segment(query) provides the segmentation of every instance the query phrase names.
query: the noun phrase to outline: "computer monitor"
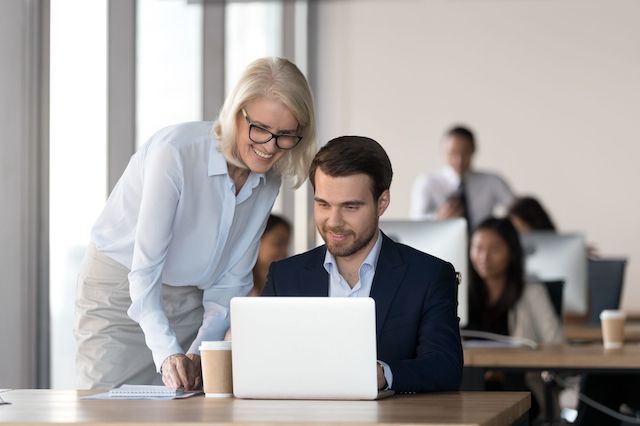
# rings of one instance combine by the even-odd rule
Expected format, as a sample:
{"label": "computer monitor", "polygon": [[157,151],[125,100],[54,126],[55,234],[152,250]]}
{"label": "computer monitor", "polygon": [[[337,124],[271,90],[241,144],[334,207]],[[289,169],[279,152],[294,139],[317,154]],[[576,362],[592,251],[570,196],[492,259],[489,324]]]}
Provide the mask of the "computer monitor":
{"label": "computer monitor", "polygon": [[588,261],[588,286],[590,306],[589,321],[594,324],[600,324],[600,320],[599,316],[602,310],[609,309],[618,309],[620,304],[624,281],[624,274],[627,261],[625,258],[590,258]]}
{"label": "computer monitor", "polygon": [[423,220],[419,221],[405,220],[382,220],[379,225],[382,231],[393,240],[452,263],[456,271],[460,273],[461,279],[458,289],[458,315],[460,319],[460,326],[466,326],[468,319],[467,297],[468,291],[468,257],[467,252],[468,242],[467,225],[465,219],[451,219],[449,220]]}
{"label": "computer monitor", "polygon": [[551,232],[536,231],[522,235],[521,240],[525,255],[526,276],[528,281],[551,281],[560,280],[564,281],[563,308],[563,314],[569,314],[586,315],[588,311],[587,266],[587,250],[584,236],[579,234],[558,234]]}

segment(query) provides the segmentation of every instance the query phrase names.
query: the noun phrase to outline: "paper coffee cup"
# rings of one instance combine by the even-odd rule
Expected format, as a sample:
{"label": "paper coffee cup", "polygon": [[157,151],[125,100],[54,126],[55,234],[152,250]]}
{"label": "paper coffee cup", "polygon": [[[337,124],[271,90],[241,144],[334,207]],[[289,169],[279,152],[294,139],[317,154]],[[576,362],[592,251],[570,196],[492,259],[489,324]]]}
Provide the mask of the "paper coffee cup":
{"label": "paper coffee cup", "polygon": [[203,381],[203,389],[207,397],[229,397],[233,396],[231,342],[229,341],[203,341],[199,348],[201,356],[201,360]]}
{"label": "paper coffee cup", "polygon": [[603,345],[605,349],[617,349],[623,347],[624,337],[624,324],[626,316],[624,312],[619,310],[604,310],[600,313],[603,341]]}

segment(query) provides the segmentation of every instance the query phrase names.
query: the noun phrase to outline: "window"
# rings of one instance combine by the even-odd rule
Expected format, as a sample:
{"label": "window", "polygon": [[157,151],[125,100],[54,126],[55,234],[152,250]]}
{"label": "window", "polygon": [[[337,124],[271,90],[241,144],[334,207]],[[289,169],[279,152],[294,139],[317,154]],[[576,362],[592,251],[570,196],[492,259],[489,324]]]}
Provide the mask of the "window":
{"label": "window", "polygon": [[225,46],[225,85],[227,94],[233,88],[243,70],[252,61],[263,56],[282,56],[282,25],[283,7],[281,1],[265,1],[263,2],[228,2],[226,7]]}
{"label": "window", "polygon": [[[283,43],[282,34],[282,24],[283,8],[282,1],[246,2],[227,2],[225,10],[225,90],[227,94],[231,91],[245,68],[252,61],[261,57],[270,56],[281,56]],[[274,213],[282,213],[282,195],[278,195],[273,209]]]}
{"label": "window", "polygon": [[202,4],[179,1],[137,0],[137,75],[136,80],[137,94],[137,127],[136,136],[137,146],[143,144],[157,131],[167,126],[181,122],[202,120]]}
{"label": "window", "polygon": [[56,388],[75,388],[75,344],[73,336],[75,289],[76,278],[89,238],[89,232],[106,199],[106,163],[107,77],[107,0],[52,0],[50,8],[51,27],[50,42],[50,192],[50,265],[51,387]]}

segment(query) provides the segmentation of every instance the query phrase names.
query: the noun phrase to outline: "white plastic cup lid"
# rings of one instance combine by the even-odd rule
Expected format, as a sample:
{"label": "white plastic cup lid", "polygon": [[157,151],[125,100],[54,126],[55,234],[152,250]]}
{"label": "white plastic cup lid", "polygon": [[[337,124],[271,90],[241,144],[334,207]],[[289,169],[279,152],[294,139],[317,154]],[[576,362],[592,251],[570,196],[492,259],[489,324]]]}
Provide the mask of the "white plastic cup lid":
{"label": "white plastic cup lid", "polygon": [[600,314],[600,318],[601,320],[608,319],[622,319],[626,318],[626,315],[624,311],[618,310],[603,310]]}
{"label": "white plastic cup lid", "polygon": [[232,342],[230,341],[203,341],[199,347],[200,352],[201,351],[206,350],[231,350],[232,348]]}

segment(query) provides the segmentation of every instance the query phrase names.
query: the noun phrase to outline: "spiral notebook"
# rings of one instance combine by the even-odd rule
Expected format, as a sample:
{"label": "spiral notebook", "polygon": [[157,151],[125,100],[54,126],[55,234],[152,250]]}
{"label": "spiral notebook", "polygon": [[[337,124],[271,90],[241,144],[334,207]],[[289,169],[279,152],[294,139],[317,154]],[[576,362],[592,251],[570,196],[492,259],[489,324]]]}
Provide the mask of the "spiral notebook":
{"label": "spiral notebook", "polygon": [[141,399],[148,400],[161,400],[182,399],[201,394],[202,390],[190,391],[186,391],[179,389],[174,389],[163,386],[151,385],[129,385],[125,384],[117,388],[111,389],[110,391],[83,397],[81,399],[108,399],[112,400],[116,399],[121,400]]}

